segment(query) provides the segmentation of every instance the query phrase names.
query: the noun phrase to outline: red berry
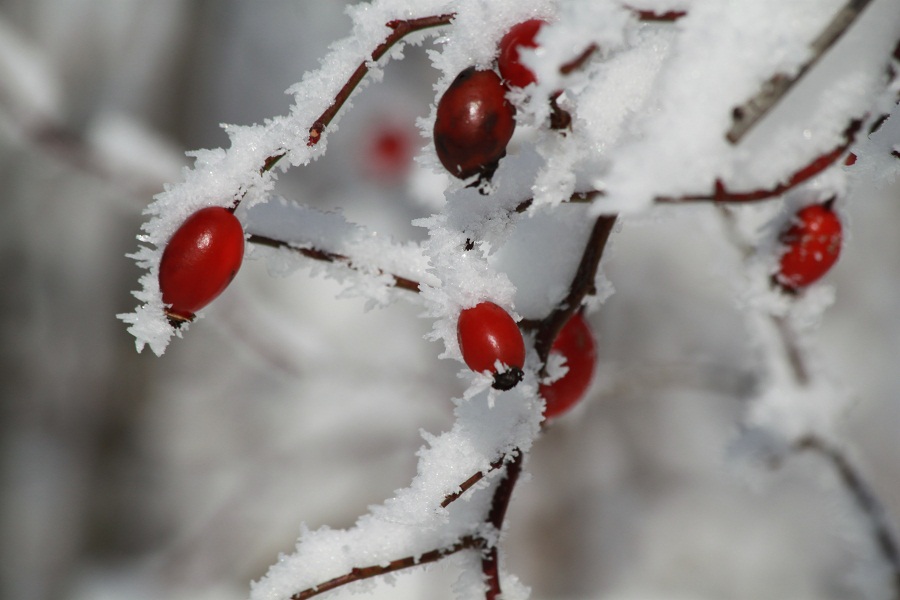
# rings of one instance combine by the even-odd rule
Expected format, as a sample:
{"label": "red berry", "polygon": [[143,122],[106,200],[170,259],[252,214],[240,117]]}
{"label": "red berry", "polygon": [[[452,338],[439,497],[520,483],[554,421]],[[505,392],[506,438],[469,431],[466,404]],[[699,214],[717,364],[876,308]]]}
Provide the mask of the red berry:
{"label": "red berry", "polygon": [[549,384],[541,384],[539,391],[546,402],[544,417],[550,419],[557,417],[571,409],[583,396],[591,383],[596,361],[596,347],[593,335],[585,319],[580,313],[575,313],[563,327],[552,345],[551,350],[564,356],[568,370],[564,376]]}
{"label": "red berry", "polygon": [[200,210],[192,215],[176,230],[163,252],[159,272],[159,281],[163,302],[168,306],[167,315],[175,321],[192,320],[195,312],[206,306],[224,290],[234,277],[241,265],[244,249],[244,233],[241,224],[231,211],[221,207],[209,207]]}
{"label": "red berry", "polygon": [[535,38],[540,28],[547,23],[539,19],[532,19],[515,25],[504,35],[499,44],[498,67],[501,75],[508,85],[516,87],[524,87],[536,81],[534,73],[520,62],[519,57],[520,48],[534,48],[538,45]]}
{"label": "red berry", "polygon": [[[490,302],[483,302],[475,306],[464,310],[460,313],[457,330],[459,344],[464,360],[469,368],[477,372],[489,371],[494,374],[494,387],[503,390],[511,389],[521,380],[525,357],[525,346],[520,330],[510,315],[502,307]],[[494,367],[497,360],[509,367],[508,371],[498,373]]]}
{"label": "red berry", "polygon": [[474,67],[470,67],[459,74],[438,102],[434,131],[434,138],[437,155],[444,167],[454,176],[463,179],[479,173],[489,176],[505,153],[507,145],[515,129],[515,109],[505,98],[507,89],[494,71],[476,71]]}
{"label": "red berry", "polygon": [[410,127],[406,127],[400,124],[382,120],[371,129],[366,136],[362,150],[362,165],[365,175],[371,179],[387,184],[394,184],[403,180],[410,170],[415,152],[415,132]]}
{"label": "red berry", "polygon": [[798,212],[791,227],[781,234],[779,239],[787,248],[780,260],[780,268],[775,278],[778,283],[791,291],[810,285],[825,275],[839,258],[842,240],[842,228],[840,220],[831,207],[831,202],[826,203],[807,206]]}

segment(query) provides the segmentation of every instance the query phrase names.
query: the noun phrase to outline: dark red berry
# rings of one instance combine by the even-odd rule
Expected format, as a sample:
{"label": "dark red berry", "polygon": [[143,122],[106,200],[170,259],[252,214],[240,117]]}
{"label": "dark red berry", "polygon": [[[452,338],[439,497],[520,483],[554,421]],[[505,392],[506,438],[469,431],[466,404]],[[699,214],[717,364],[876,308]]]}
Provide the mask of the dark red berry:
{"label": "dark red berry", "polygon": [[[464,310],[460,313],[457,330],[459,343],[463,358],[469,368],[477,372],[494,372],[494,387],[503,390],[511,389],[521,380],[525,357],[525,346],[520,330],[510,315],[502,307],[490,302],[483,302],[475,306]],[[495,364],[498,360],[508,367],[508,371],[497,372]]]}
{"label": "dark red berry", "polygon": [[534,73],[520,62],[519,52],[521,48],[537,48],[536,36],[540,28],[547,23],[539,19],[532,19],[515,25],[504,35],[499,44],[498,68],[503,79],[509,86],[518,87],[524,87],[536,81]]}
{"label": "dark red berry", "polygon": [[806,206],[795,215],[794,223],[778,238],[787,248],[780,259],[780,268],[774,279],[788,290],[796,290],[810,285],[825,275],[839,258],[842,240],[842,228],[840,220],[831,207],[831,202]]}
{"label": "dark red berry", "polygon": [[563,327],[552,345],[551,350],[565,357],[568,370],[564,376],[549,384],[540,384],[539,392],[546,402],[544,417],[551,420],[570,410],[585,394],[592,380],[596,361],[596,347],[593,335],[585,319],[580,313],[575,313]]}
{"label": "dark red berry", "polygon": [[168,317],[176,321],[192,320],[195,312],[206,306],[220,294],[232,280],[240,267],[244,250],[244,234],[241,224],[231,211],[221,207],[208,207],[195,212],[178,228],[169,241],[162,255],[159,272],[159,282]]}
{"label": "dark red berry", "polygon": [[489,177],[505,153],[507,145],[515,129],[515,109],[505,98],[507,89],[494,71],[476,71],[474,67],[470,67],[459,74],[438,102],[434,131],[435,148],[442,165],[454,176],[463,179],[480,173]]}

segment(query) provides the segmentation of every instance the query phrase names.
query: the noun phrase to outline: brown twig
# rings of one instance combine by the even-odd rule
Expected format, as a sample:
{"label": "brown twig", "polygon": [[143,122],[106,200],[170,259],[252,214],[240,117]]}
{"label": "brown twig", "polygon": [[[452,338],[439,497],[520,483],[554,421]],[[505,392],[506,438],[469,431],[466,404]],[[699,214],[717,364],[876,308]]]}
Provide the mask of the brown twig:
{"label": "brown twig", "polygon": [[655,201],[662,204],[694,202],[740,203],[766,200],[779,196],[809,180],[839,161],[853,143],[863,123],[863,119],[854,119],[843,133],[844,141],[832,150],[816,158],[791,175],[786,182],[779,183],[770,188],[760,189],[744,192],[734,192],[729,190],[721,179],[716,179],[714,193],[706,194],[687,195],[678,197],[658,197]]}
{"label": "brown twig", "polygon": [[[815,434],[811,433],[800,438],[794,445],[795,451],[812,451],[826,459],[836,472],[845,490],[850,494],[862,515],[868,522],[875,540],[875,544],[884,561],[892,569],[892,600],[900,600],[900,548],[889,523],[885,509],[872,488],[866,481],[859,470],[841,449]],[[812,379],[806,358],[788,321],[783,317],[772,315],[772,319],[775,324],[788,358],[796,383],[801,386],[808,386]]]}
{"label": "brown twig", "polygon": [[457,491],[446,495],[444,499],[441,503],[441,507],[445,508],[462,496],[463,494],[489,474],[502,467],[506,457],[503,457],[493,462],[487,470],[478,472],[470,477],[460,485]]}
{"label": "brown twig", "polygon": [[[499,577],[497,545],[479,535],[467,535],[448,547],[435,549],[416,556],[410,556],[394,560],[385,564],[354,568],[349,572],[292,595],[289,600],[305,600],[348,584],[422,565],[439,561],[462,550],[473,549],[480,549],[484,552],[482,567],[487,583],[486,600],[496,600],[501,592]],[[506,465],[506,475],[495,491],[486,521],[499,533],[502,529],[503,524],[512,493],[521,472],[523,457],[522,453],[517,453]]]}
{"label": "brown twig", "polygon": [[390,562],[385,565],[376,565],[353,569],[348,573],[334,578],[316,586],[299,592],[291,596],[290,600],[305,600],[351,583],[438,561],[446,557],[466,549],[483,548],[484,540],[478,537],[466,536],[453,545],[446,548],[432,550],[421,555],[402,558]]}
{"label": "brown twig", "polygon": [[[309,130],[307,146],[314,146],[321,140],[321,136],[370,69],[370,64],[381,59],[392,46],[411,33],[448,24],[455,18],[455,13],[430,16],[415,19],[401,20],[392,20],[384,25],[393,31],[372,52],[370,60],[363,61],[355,70],[337,93],[333,101],[319,117],[315,119]],[[269,171],[287,154],[283,152],[267,157],[260,171],[262,173]]]}
{"label": "brown twig", "polygon": [[[258,234],[249,234],[246,239],[250,243],[267,247],[291,250],[311,259],[331,263],[344,263],[349,269],[354,269],[352,259],[344,255],[315,248],[309,248],[299,247],[285,241]],[[397,288],[418,293],[420,289],[420,283],[404,277],[379,270],[378,275],[389,274],[394,280],[393,286]]]}
{"label": "brown twig", "polygon": [[595,292],[595,278],[602,255],[617,218],[615,215],[603,215],[597,218],[583,252],[577,269],[565,298],[544,318],[538,321],[525,321],[521,324],[524,329],[537,329],[535,348],[543,363],[546,363],[552,344],[562,327],[578,309],[586,296]]}
{"label": "brown twig", "polygon": [[822,57],[856,20],[871,0],[849,0],[845,6],[841,9],[812,43],[810,47],[812,55],[793,75],[779,73],[764,83],[759,92],[743,104],[734,108],[732,113],[733,121],[731,129],[727,132],[726,137],[732,144],[738,143],[779,101]]}
{"label": "brown twig", "polygon": [[829,462],[840,479],[845,490],[850,494],[861,513],[867,517],[879,552],[892,571],[892,600],[900,600],[900,548],[888,520],[886,512],[874,491],[861,475],[858,469],[841,449],[818,436],[811,434],[800,439],[795,446],[797,450],[814,452]]}
{"label": "brown twig", "polygon": [[631,7],[626,7],[634,13],[640,21],[647,22],[673,22],[678,20],[687,15],[687,11],[679,10],[672,10],[659,13],[652,10],[642,9],[638,9]]}
{"label": "brown twig", "polygon": [[[499,535],[502,530],[504,520],[512,494],[521,472],[523,456],[519,451],[512,460],[507,464],[505,477],[495,491],[492,501],[487,521]],[[486,552],[482,560],[482,569],[487,585],[485,599],[490,600],[497,600],[502,593],[499,575],[499,551],[496,544],[492,544],[486,547]]]}

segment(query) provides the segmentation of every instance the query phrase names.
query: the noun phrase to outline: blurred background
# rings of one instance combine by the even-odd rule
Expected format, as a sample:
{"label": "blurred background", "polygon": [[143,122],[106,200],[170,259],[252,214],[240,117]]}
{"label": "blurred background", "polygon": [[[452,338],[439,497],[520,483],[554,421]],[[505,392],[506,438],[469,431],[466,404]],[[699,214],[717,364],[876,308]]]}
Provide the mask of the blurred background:
{"label": "blurred background", "polygon": [[[456,363],[436,359],[442,348],[423,339],[430,326],[411,302],[366,312],[360,300],[335,299],[339,286],[305,272],[275,279],[256,261],[247,262],[230,288],[162,358],[139,353],[116,314],[132,311],[139,272],[126,254],[135,251],[143,209],[166,182],[180,181],[186,150],[226,145],[219,123],[251,124],[287,111],[291,100],[282,93],[350,30],[343,3],[288,0],[0,0],[0,166],[3,184],[0,224],[0,324],[0,597],[21,600],[123,598],[241,598],[281,552],[291,551],[301,525],[343,527],[412,479],[421,429],[437,433],[452,424],[451,399],[464,391]],[[739,264],[724,240],[718,216],[706,207],[682,207],[651,218],[625,222],[615,234],[603,269],[617,292],[591,317],[601,358],[592,394],[583,406],[548,431],[535,447],[509,515],[508,568],[534,589],[534,598],[877,598],[885,595],[886,575],[865,528],[828,466],[813,456],[798,456],[775,470],[729,461],[743,407],[757,385],[756,358],[727,273]],[[899,189],[861,185],[843,207],[851,236],[829,281],[838,289],[815,344],[818,361],[856,400],[841,432],[888,512],[900,518],[900,370]],[[441,207],[441,177],[415,165],[411,158],[425,142],[413,124],[428,113],[436,77],[422,48],[414,48],[353,102],[322,160],[280,177],[278,193],[305,204],[343,209],[349,219],[406,240],[423,236],[408,223]],[[458,571],[450,560],[431,570],[399,578],[397,587],[377,586],[373,598],[450,598]]]}

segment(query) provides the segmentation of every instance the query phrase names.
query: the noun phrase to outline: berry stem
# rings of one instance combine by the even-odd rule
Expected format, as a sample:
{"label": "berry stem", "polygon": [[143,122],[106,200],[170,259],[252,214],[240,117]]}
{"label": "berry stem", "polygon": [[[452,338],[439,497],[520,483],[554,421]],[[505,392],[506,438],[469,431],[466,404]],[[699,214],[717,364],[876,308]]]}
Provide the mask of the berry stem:
{"label": "berry stem", "polygon": [[578,267],[569,288],[568,294],[549,315],[539,321],[526,321],[521,324],[526,329],[537,329],[535,348],[542,362],[546,363],[552,344],[562,327],[578,309],[586,296],[595,292],[595,281],[597,270],[607,242],[617,219],[616,215],[603,215],[598,217],[583,251]]}
{"label": "berry stem", "polygon": [[447,547],[433,550],[417,556],[411,556],[394,560],[384,565],[376,565],[352,569],[350,572],[294,594],[289,600],[305,600],[326,592],[331,591],[347,584],[438,561],[462,550],[484,547],[485,541],[479,537],[467,536],[462,538],[456,543]]}
{"label": "berry stem", "polygon": [[[523,457],[523,452],[517,452],[512,460],[506,466],[506,476],[497,487],[494,493],[487,521],[499,535],[502,530],[503,524],[512,494],[521,472]],[[499,574],[499,550],[495,543],[486,548],[486,552],[482,560],[482,569],[487,585],[485,596],[486,600],[496,600],[501,596],[502,592]]]}
{"label": "berry stem", "polygon": [[[368,72],[370,63],[375,62],[382,58],[392,46],[411,33],[427,29],[449,24],[455,16],[455,12],[413,19],[390,21],[384,25],[393,30],[382,43],[377,46],[371,55],[371,59],[361,63],[337,93],[333,101],[319,117],[315,119],[309,130],[308,146],[314,146],[319,142],[324,131],[333,120],[339,111]],[[278,154],[267,157],[260,172],[264,173],[270,170],[287,154],[283,152]]]}
{"label": "berry stem", "polygon": [[[354,269],[352,259],[344,255],[315,248],[309,248],[299,247],[285,241],[258,234],[251,234],[246,237],[248,243],[275,248],[282,248],[291,250],[311,259],[331,263],[344,263],[349,269]],[[418,293],[420,289],[420,284],[414,280],[390,273],[394,281],[394,287],[401,289]],[[377,274],[386,274],[383,270]]]}
{"label": "berry stem", "polygon": [[808,451],[817,454],[829,463],[836,473],[845,489],[853,499],[857,507],[868,521],[879,552],[891,570],[892,592],[890,598],[894,600],[900,600],[900,549],[884,508],[874,491],[862,476],[858,468],[853,464],[844,450],[814,434],[810,434],[800,439],[795,445],[796,451]]}
{"label": "berry stem", "polygon": [[463,494],[489,474],[495,471],[503,466],[506,457],[502,457],[490,464],[490,468],[486,470],[478,472],[470,477],[460,485],[457,491],[447,495],[441,503],[441,507],[445,508],[462,496]]}
{"label": "berry stem", "polygon": [[687,11],[679,10],[672,10],[659,13],[648,9],[637,9],[629,6],[625,6],[637,16],[638,20],[645,22],[673,22],[678,20],[687,15]]}
{"label": "berry stem", "polygon": [[724,182],[720,179],[716,179],[714,192],[710,194],[687,195],[679,197],[659,197],[654,201],[664,204],[694,202],[739,203],[752,202],[770,199],[779,196],[809,180],[839,161],[843,157],[855,140],[863,122],[861,118],[852,120],[843,133],[844,141],[832,150],[816,158],[791,175],[786,182],[779,183],[770,188],[764,188],[746,192],[735,192],[728,190]]}
{"label": "berry stem", "polygon": [[[487,583],[486,599],[495,600],[501,595],[497,546],[479,535],[468,535],[462,537],[455,543],[449,546],[432,550],[422,554],[396,559],[385,564],[354,568],[349,572],[312,587],[303,590],[291,596],[289,600],[305,600],[348,584],[418,566],[439,561],[460,551],[471,549],[481,549],[484,553],[482,567]],[[497,531],[501,531],[512,493],[521,472],[523,456],[519,451],[506,465],[506,475],[495,490],[486,522]]]}
{"label": "berry stem", "polygon": [[761,119],[767,115],[794,86],[822,57],[856,20],[872,0],[850,0],[832,19],[810,46],[811,57],[791,75],[778,73],[764,83],[758,93],[739,106],[733,108],[733,121],[731,129],[726,133],[726,139],[733,144],[737,144]]}
{"label": "berry stem", "polygon": [[[875,545],[882,558],[891,570],[892,591],[891,600],[900,600],[900,547],[889,522],[886,511],[871,486],[865,479],[857,466],[853,464],[843,449],[813,433],[808,433],[796,440],[793,447],[796,452],[809,451],[821,455],[835,471],[843,487],[853,499],[862,518],[867,521],[873,536]],[[778,315],[770,315],[785,351],[796,385],[807,388],[813,381],[813,374],[809,368],[807,359],[788,320]],[[741,251],[745,259],[753,254],[752,247],[740,240],[732,215],[723,208],[723,215],[731,240]],[[779,466],[781,461],[775,461],[772,466]]]}

